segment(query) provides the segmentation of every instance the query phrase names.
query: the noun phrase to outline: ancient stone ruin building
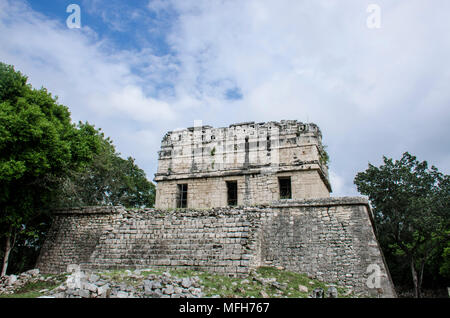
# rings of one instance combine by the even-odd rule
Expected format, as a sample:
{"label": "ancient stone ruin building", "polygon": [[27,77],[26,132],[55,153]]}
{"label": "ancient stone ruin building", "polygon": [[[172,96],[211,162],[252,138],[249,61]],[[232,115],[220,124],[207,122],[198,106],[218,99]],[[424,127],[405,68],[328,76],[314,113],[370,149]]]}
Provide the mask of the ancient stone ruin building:
{"label": "ancient stone ruin building", "polygon": [[213,128],[209,126],[201,126],[169,132],[164,136],[159,154],[158,170],[154,179],[157,183],[156,208],[205,208],[265,204],[282,199],[304,199],[329,197],[331,190],[326,163],[326,153],[322,145],[322,135],[316,124],[306,124],[293,120],[279,122],[257,123],[251,122],[236,124],[223,128]]}
{"label": "ancient stone ruin building", "polygon": [[36,266],[44,273],[59,273],[65,270],[68,264],[78,264],[84,269],[146,268],[152,266],[188,268],[230,275],[243,275],[260,266],[281,266],[288,270],[305,274],[323,281],[350,287],[359,295],[370,295],[380,297],[395,297],[395,290],[381,250],[375,236],[371,209],[367,199],[356,197],[331,198],[326,161],[327,156],[322,146],[320,130],[316,125],[290,121],[263,123],[244,123],[216,129],[203,125],[167,133],[162,140],[158,169],[155,178],[157,185],[156,207],[151,209],[126,209],[122,207],[83,207],[54,210],[54,219]]}

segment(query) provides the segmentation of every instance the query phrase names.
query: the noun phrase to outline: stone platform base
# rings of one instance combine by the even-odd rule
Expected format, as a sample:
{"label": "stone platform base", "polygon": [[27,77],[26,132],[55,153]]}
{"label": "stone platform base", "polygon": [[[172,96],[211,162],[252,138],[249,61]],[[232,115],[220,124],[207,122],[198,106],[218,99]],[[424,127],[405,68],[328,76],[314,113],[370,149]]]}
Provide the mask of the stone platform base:
{"label": "stone platform base", "polygon": [[142,268],[154,266],[165,266],[184,267],[234,275],[246,274],[253,268],[266,265],[283,266],[287,270],[307,274],[311,277],[345,286],[352,286],[355,292],[378,297],[395,297],[395,291],[385,261],[374,234],[370,207],[366,199],[355,197],[308,200],[281,200],[266,206],[217,208],[206,210],[161,210],[149,209],[133,210],[120,207],[93,207],[73,208],[55,211],[53,223],[36,266],[44,273],[57,273],[65,271],[68,264],[79,264],[85,269]]}

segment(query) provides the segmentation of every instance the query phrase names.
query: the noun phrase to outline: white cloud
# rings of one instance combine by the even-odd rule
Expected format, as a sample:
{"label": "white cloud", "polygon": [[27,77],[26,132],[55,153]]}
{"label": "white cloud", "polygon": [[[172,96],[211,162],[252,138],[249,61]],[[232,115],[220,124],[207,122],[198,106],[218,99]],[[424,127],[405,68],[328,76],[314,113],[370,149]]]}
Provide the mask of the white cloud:
{"label": "white cloud", "polygon": [[[17,69],[29,76],[29,81],[37,88],[43,86],[59,97],[59,102],[68,106],[74,122],[87,120],[103,130],[107,136],[111,136],[118,150],[125,156],[141,157],[137,159],[151,180],[153,172],[153,168],[156,164],[158,146],[164,131],[176,117],[173,107],[165,101],[152,96],[156,91],[152,86],[158,82],[156,73],[160,73],[164,69],[170,69],[172,65],[161,57],[154,57],[148,49],[134,56],[131,52],[114,52],[110,50],[111,46],[105,39],[99,40],[99,36],[84,23],[81,30],[68,29],[65,24],[57,22],[35,12],[21,1],[0,0],[0,61],[14,65]],[[155,69],[143,78],[133,73],[132,68],[144,64],[149,69]],[[152,130],[153,134],[136,134],[134,140],[129,136],[145,129]],[[144,138],[152,138],[151,142]],[[143,143],[150,146],[143,147]]]}
{"label": "white cloud", "polygon": [[150,0],[147,5],[147,8],[152,11],[156,13],[160,13],[163,11],[169,10],[171,7],[171,3],[170,1],[158,0]]}
{"label": "white cloud", "polygon": [[0,14],[1,43],[0,56],[3,61],[14,65],[30,77],[30,81],[37,87],[44,86],[59,96],[62,103],[67,104],[75,115],[76,119],[86,119],[93,111],[102,116],[120,116],[140,122],[148,123],[174,119],[174,113],[169,104],[146,95],[139,77],[133,74],[128,59],[128,55],[112,54],[103,48],[104,42],[96,40],[87,26],[80,30],[68,29],[65,25],[55,22],[35,13],[21,3],[2,0],[1,5],[3,9]]}
{"label": "white cloud", "polygon": [[345,179],[334,171],[330,171],[329,173],[329,177],[334,196],[344,196],[349,195],[351,191],[349,191],[348,187],[345,186]]}
{"label": "white cloud", "polygon": [[[450,38],[446,36],[450,23],[446,16],[450,10],[450,3],[445,0],[435,0],[432,5],[424,0],[397,2],[382,0],[377,1],[381,8],[382,28],[375,30],[366,28],[367,7],[372,1],[358,0],[338,1],[272,1],[268,0],[226,1],[211,0],[149,1],[147,9],[161,17],[162,29],[171,52],[157,57],[154,46],[143,47],[141,51],[112,51],[108,39],[100,39],[85,23],[83,30],[69,30],[63,25],[50,20],[15,1],[0,0],[0,59],[14,65],[30,76],[33,85],[46,87],[61,97],[61,101],[69,106],[75,119],[88,119],[113,137],[119,149],[127,149],[132,156],[149,156],[152,161],[141,159],[149,176],[156,170],[156,152],[164,132],[173,128],[192,126],[193,120],[202,119],[205,125],[222,126],[235,122],[292,119],[316,122],[320,127],[331,158],[330,174],[336,195],[355,194],[353,179],[357,172],[366,169],[368,161],[379,165],[382,155],[400,157],[402,152],[408,151],[448,172],[450,168],[449,139],[444,137],[450,135],[450,93],[446,86],[450,79]],[[242,94],[242,99],[226,100],[226,92],[236,89]],[[96,0],[90,10],[102,10],[102,1]],[[145,15],[140,11],[132,17],[138,19]],[[157,21],[147,31],[154,33]],[[133,133],[140,137],[133,142]]]}
{"label": "white cloud", "polygon": [[[367,168],[367,162],[379,163],[383,154],[399,158],[404,151],[409,151],[428,161],[448,173],[450,166],[448,151],[450,130],[450,92],[445,88],[450,76],[450,38],[445,35],[450,26],[446,15],[450,8],[450,3],[443,1],[431,4],[422,0],[403,2],[377,1],[381,8],[382,28],[375,30],[366,27],[368,1],[355,0],[342,2],[326,1],[303,2],[299,1],[186,1],[171,2],[180,14],[177,24],[169,39],[181,63],[176,85],[179,101],[187,94],[197,98],[196,106],[205,110],[202,118],[205,123],[216,125],[226,121],[222,114],[232,122],[236,117],[247,120],[297,119],[316,122],[322,129],[325,143],[329,146],[334,176],[341,176],[342,191],[354,193],[353,179],[357,172]],[[243,99],[233,103],[225,102],[220,93],[230,88],[220,83],[235,83],[242,93]],[[216,106],[214,113],[209,113],[212,104]]]}
{"label": "white cloud", "polygon": [[[106,95],[103,94],[99,95],[95,94],[95,93],[88,98],[88,104],[101,115],[108,115],[120,117],[124,115],[138,122],[146,122],[151,123],[157,120],[169,120],[174,119],[175,115],[168,103],[144,96],[142,89],[136,86],[126,86],[116,91],[113,91]],[[109,105],[107,110],[103,105]]]}

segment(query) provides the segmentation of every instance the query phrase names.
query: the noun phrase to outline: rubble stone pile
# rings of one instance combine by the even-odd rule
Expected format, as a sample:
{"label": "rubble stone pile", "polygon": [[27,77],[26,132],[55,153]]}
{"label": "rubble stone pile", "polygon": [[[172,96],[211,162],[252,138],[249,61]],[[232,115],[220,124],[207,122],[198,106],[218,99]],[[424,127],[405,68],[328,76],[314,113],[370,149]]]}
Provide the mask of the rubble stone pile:
{"label": "rubble stone pile", "polygon": [[39,269],[33,269],[22,273],[18,275],[6,275],[0,277],[0,294],[11,294],[15,293],[15,291],[19,290],[29,283],[46,282],[56,282],[57,278],[53,276],[45,276],[39,273]]}
{"label": "rubble stone pile", "polygon": [[199,277],[183,278],[174,277],[170,273],[166,272],[161,275],[153,274],[148,274],[144,275],[145,270],[125,271],[118,280],[107,274],[86,271],[82,271],[75,265],[68,265],[68,271],[70,274],[65,282],[53,290],[43,297],[62,298],[196,298],[204,296],[199,281]]}

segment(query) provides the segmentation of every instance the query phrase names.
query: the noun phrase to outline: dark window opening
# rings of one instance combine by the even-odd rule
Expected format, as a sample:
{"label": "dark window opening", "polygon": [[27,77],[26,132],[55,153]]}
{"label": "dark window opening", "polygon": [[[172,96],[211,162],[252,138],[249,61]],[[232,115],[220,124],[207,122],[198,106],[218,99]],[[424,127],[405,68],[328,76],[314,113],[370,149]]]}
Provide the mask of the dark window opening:
{"label": "dark window opening", "polygon": [[177,187],[177,208],[187,208],[187,199],[188,185],[186,184],[178,184]]}
{"label": "dark window opening", "polygon": [[291,178],[289,177],[281,177],[280,176],[279,181],[280,199],[290,199],[292,198],[291,189]]}
{"label": "dark window opening", "polygon": [[238,203],[237,196],[237,181],[228,181],[226,182],[227,186],[227,204],[230,206],[237,206],[237,201]]}

